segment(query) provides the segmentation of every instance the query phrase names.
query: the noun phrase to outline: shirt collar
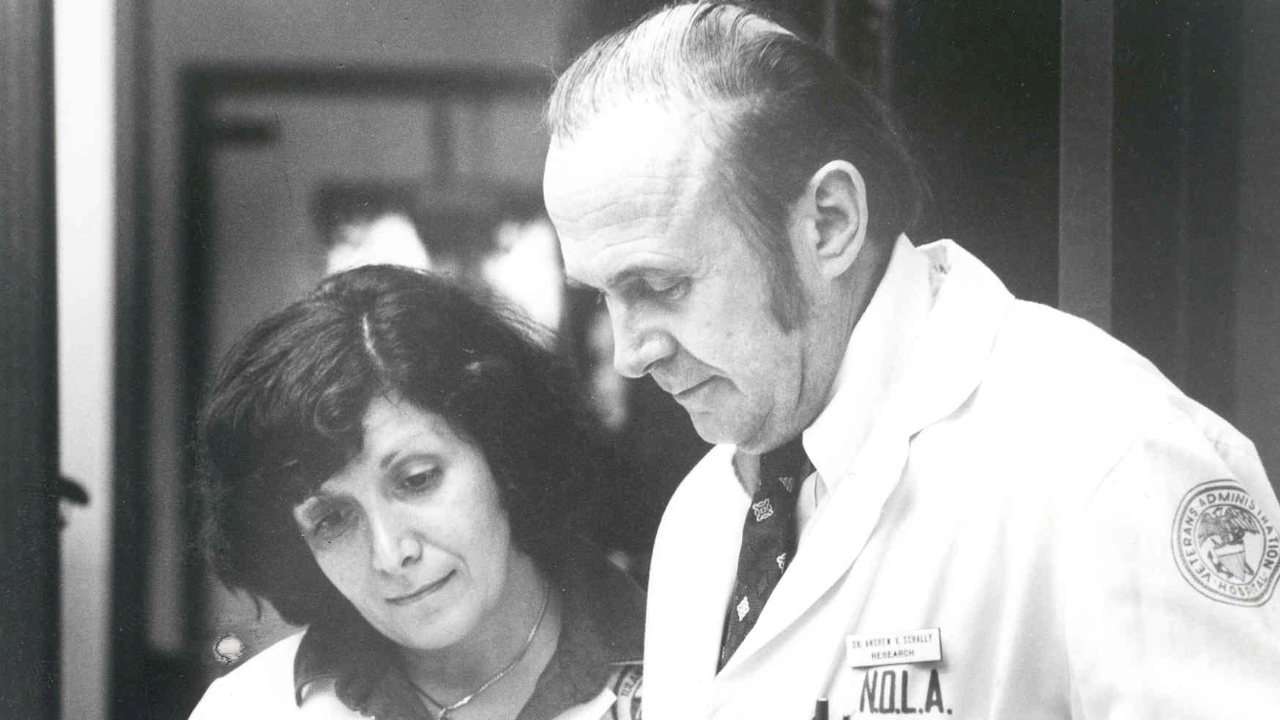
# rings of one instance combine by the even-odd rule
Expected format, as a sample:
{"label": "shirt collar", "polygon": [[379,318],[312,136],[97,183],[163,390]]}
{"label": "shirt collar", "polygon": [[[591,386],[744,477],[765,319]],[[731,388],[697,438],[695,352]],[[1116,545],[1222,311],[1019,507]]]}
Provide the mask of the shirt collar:
{"label": "shirt collar", "polygon": [[817,472],[820,495],[833,491],[862,447],[900,374],[911,346],[933,304],[930,260],[903,235],[896,240],[887,269],[870,302],[852,332],[825,407],[803,435],[805,451]]}
{"label": "shirt collar", "polygon": [[344,617],[313,624],[304,635],[295,656],[294,667],[295,702],[300,706],[309,694],[329,687],[346,706],[362,714],[397,720],[418,717],[421,703],[398,662],[392,643],[369,625],[352,609],[347,610]]}

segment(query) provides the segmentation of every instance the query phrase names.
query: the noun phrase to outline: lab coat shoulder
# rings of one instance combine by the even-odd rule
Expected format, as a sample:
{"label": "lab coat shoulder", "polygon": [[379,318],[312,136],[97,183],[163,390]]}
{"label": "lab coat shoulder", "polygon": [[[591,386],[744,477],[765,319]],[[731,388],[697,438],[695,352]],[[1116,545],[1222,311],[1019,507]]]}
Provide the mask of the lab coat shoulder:
{"label": "lab coat shoulder", "polygon": [[1058,556],[1062,587],[1069,588],[1064,604],[1064,624],[1075,682],[1074,702],[1083,717],[1255,717],[1264,708],[1280,707],[1280,603],[1273,597],[1280,563],[1280,508],[1251,447],[1206,431],[1188,414],[1147,430],[1107,475],[1076,520],[1069,525]]}
{"label": "lab coat shoulder", "polygon": [[1216,414],[1184,395],[1144,358],[1084,321],[1029,303],[1017,303],[993,352],[990,374],[973,401],[977,413],[987,403],[1014,409],[1005,442],[1017,445],[1021,467],[1037,472],[1051,502],[1043,506],[1055,534],[1055,582],[1072,679],[1072,705],[1074,717],[1249,717],[1280,702],[1280,603],[1272,597],[1280,571],[1280,507],[1252,443]]}
{"label": "lab coat shoulder", "polygon": [[1042,305],[1018,301],[1007,315],[992,351],[983,381],[972,400],[972,412],[985,414],[1000,432],[980,422],[982,430],[1005,444],[1012,456],[1040,467],[1055,487],[1055,503],[1086,504],[1115,466],[1146,437],[1181,420],[1201,438],[1209,455],[1227,457],[1246,465],[1257,464],[1257,455],[1249,441],[1222,419],[1178,390],[1153,364],[1091,323]]}

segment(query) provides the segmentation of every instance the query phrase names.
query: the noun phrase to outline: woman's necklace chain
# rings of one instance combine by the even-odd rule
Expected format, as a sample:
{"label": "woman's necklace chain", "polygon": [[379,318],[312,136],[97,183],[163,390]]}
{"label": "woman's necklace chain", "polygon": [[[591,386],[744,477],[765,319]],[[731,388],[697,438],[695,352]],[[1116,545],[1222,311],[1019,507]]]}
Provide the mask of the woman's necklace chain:
{"label": "woman's necklace chain", "polygon": [[489,679],[482,684],[474,691],[451,704],[447,705],[435,699],[429,694],[416,682],[410,681],[416,691],[431,704],[440,709],[435,720],[449,720],[450,714],[468,704],[512,671],[521,661],[527,653],[546,615],[549,605],[551,594],[551,588],[549,583],[544,583],[544,597],[538,617],[519,651],[510,663]]}

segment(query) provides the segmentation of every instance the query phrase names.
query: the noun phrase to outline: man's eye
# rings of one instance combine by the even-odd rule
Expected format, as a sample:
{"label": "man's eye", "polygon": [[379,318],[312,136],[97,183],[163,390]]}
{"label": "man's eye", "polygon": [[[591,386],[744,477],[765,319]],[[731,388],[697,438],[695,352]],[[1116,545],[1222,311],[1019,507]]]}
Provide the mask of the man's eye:
{"label": "man's eye", "polygon": [[653,295],[669,300],[679,299],[688,293],[690,285],[688,278],[659,278],[646,280],[646,285],[649,292]]}

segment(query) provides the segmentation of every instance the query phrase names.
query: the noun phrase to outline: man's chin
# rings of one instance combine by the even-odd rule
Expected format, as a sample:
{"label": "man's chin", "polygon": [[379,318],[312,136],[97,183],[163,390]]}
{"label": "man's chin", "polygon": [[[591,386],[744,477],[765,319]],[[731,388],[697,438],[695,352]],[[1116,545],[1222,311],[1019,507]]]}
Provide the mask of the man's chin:
{"label": "man's chin", "polygon": [[733,413],[686,409],[695,430],[704,441],[713,444],[731,444],[738,445],[744,442],[748,442],[752,434],[744,425],[744,418]]}

